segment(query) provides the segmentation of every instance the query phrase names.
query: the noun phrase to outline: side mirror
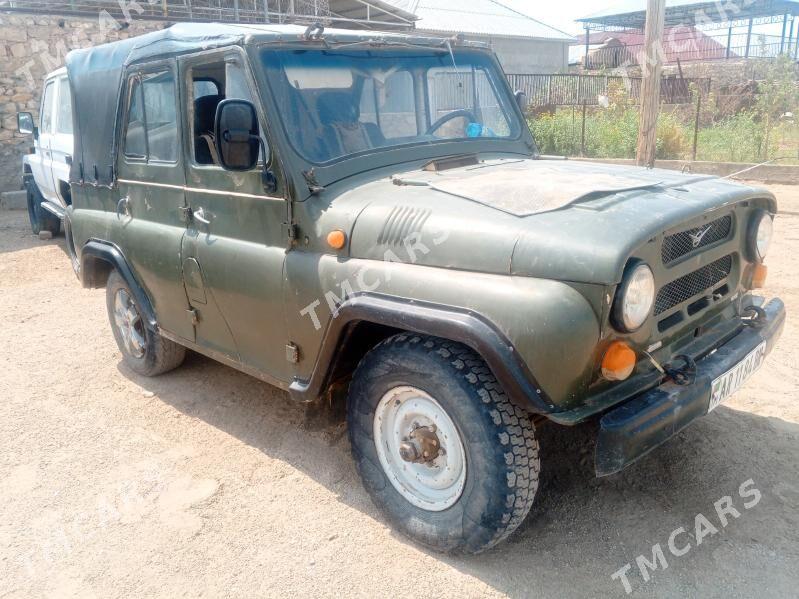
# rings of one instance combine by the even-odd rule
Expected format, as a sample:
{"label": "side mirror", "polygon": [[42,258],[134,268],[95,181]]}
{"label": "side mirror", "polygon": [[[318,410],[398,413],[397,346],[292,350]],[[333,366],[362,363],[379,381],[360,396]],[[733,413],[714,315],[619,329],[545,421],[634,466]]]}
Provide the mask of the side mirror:
{"label": "side mirror", "polygon": [[33,115],[29,112],[19,112],[17,115],[17,120],[18,132],[24,134],[32,134],[37,138],[37,129],[34,124]]}
{"label": "side mirror", "polygon": [[528,105],[528,101],[527,96],[523,90],[517,90],[514,94],[517,103],[522,111],[524,113],[527,109]]}
{"label": "side mirror", "polygon": [[252,170],[258,162],[260,147],[259,127],[256,110],[252,103],[238,99],[229,99],[221,101],[217,108],[215,118],[215,143],[221,166],[227,170],[238,171]]}

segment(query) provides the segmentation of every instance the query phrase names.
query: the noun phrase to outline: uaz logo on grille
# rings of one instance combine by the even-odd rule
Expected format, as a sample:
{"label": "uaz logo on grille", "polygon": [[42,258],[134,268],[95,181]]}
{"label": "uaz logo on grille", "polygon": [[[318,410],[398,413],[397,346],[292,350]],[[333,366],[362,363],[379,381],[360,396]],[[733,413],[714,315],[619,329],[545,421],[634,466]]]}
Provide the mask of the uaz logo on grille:
{"label": "uaz logo on grille", "polygon": [[706,228],[699,231],[688,236],[691,238],[693,248],[697,248],[701,244],[702,240],[708,232],[712,229],[712,225],[708,225]]}

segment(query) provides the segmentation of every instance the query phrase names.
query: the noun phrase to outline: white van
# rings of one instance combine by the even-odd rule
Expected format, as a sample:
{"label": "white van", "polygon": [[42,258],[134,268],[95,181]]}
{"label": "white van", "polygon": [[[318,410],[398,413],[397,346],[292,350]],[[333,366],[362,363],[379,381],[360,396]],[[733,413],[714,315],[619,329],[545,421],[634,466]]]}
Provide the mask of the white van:
{"label": "white van", "polygon": [[71,94],[66,69],[62,68],[47,75],[44,81],[38,128],[34,124],[33,114],[26,112],[18,113],[18,130],[22,133],[33,134],[34,152],[23,157],[23,184],[27,191],[28,210],[32,229],[35,234],[46,229],[55,235],[59,232],[66,208],[71,204],[69,174],[73,150],[73,126]]}

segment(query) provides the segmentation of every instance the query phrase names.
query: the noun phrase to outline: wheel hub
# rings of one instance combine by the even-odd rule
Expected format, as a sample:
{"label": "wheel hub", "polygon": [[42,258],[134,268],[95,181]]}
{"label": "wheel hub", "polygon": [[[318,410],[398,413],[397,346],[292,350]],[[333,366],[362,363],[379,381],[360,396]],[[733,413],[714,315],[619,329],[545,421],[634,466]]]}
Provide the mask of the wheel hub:
{"label": "wheel hub", "polygon": [[114,306],[114,322],[122,338],[123,345],[126,351],[132,356],[136,358],[140,358],[144,356],[146,347],[144,324],[136,306],[132,299],[125,289],[120,289],[115,293]]}
{"label": "wheel hub", "polygon": [[432,464],[438,458],[442,451],[441,445],[436,433],[437,427],[434,424],[429,426],[421,426],[414,428],[406,439],[399,445],[399,452],[402,459],[407,462]]}
{"label": "wheel hub", "polygon": [[412,504],[429,511],[442,511],[454,505],[462,494],[466,480],[466,455],[459,430],[442,406],[429,394],[417,388],[409,386],[397,386],[384,394],[377,406],[373,423],[375,445],[380,463],[388,479],[397,491]]}

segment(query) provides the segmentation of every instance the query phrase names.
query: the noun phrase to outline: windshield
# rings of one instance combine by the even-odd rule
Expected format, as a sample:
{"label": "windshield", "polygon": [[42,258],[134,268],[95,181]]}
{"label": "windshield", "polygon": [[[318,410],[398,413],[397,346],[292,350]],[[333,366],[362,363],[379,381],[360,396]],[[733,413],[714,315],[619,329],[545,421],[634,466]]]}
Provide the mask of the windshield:
{"label": "windshield", "polygon": [[364,152],[394,148],[403,145],[458,140],[468,143],[479,138],[516,139],[520,133],[519,123],[499,72],[489,57],[480,52],[419,50],[351,49],[263,50],[262,61],[288,137],[301,155],[310,162],[321,164]]}

